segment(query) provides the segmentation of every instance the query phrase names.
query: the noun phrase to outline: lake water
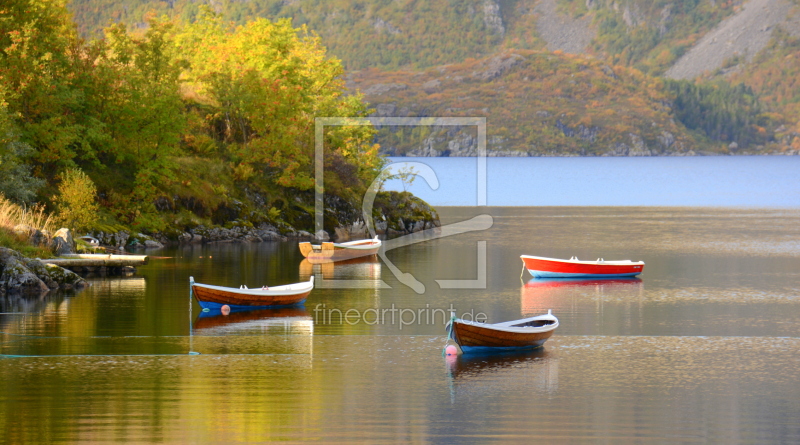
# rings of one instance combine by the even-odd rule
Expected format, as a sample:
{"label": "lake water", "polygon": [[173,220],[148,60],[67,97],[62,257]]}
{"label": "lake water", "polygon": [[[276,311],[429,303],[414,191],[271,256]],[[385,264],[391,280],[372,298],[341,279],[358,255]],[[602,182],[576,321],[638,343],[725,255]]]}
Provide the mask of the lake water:
{"label": "lake water", "polygon": [[[800,206],[639,206],[630,203],[611,206],[439,207],[446,238],[416,233],[407,245],[386,251],[387,262],[378,259],[320,266],[304,262],[295,242],[197,245],[150,251],[151,263],[129,278],[91,278],[93,286],[77,293],[62,293],[35,299],[0,299],[0,417],[1,443],[259,443],[280,441],[338,443],[448,443],[523,442],[800,443],[800,227]],[[521,353],[479,356],[442,357],[445,321],[451,308],[460,315],[483,314],[493,323],[553,311],[562,325],[542,349]],[[206,315],[189,298],[188,279],[225,286],[279,284],[305,280],[313,273],[317,285],[303,308]],[[642,260],[647,264],[639,280],[538,281],[522,272],[519,255]]]}
{"label": "lake water", "polygon": [[[598,157],[576,158],[550,157],[520,158],[484,158],[485,170],[479,170],[479,158],[389,158],[399,168],[404,162],[412,162],[416,172],[423,172],[427,166],[431,171],[438,187],[433,189],[422,175],[413,181],[408,190],[435,206],[676,206],[727,207],[800,207],[800,156],[709,156],[705,157]],[[393,180],[386,183],[387,190],[404,190],[401,181]]]}

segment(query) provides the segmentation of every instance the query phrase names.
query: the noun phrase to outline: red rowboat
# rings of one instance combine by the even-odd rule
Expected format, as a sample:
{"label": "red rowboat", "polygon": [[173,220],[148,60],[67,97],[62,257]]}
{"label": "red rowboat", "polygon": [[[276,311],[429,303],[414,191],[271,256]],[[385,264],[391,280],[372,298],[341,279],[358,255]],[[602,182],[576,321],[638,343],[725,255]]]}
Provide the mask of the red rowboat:
{"label": "red rowboat", "polygon": [[622,277],[632,277],[642,273],[645,263],[641,261],[622,260],[616,261],[606,261],[601,258],[594,261],[580,261],[576,256],[568,260],[540,257],[534,256],[520,255],[525,267],[535,278],[599,278]]}
{"label": "red rowboat", "polygon": [[549,311],[546,315],[541,315],[518,320],[492,324],[482,323],[464,320],[453,317],[447,326],[450,337],[459,345],[464,353],[473,352],[486,352],[501,351],[510,349],[533,348],[542,346],[559,325],[558,319]]}
{"label": "red rowboat", "polygon": [[309,242],[303,242],[299,243],[299,248],[303,256],[313,263],[320,263],[347,260],[376,254],[380,248],[382,243],[377,236],[373,239],[358,240],[342,243],[323,242],[321,245],[313,245]]}
{"label": "red rowboat", "polygon": [[192,293],[203,309],[220,309],[223,305],[227,305],[233,310],[285,307],[303,304],[314,286],[314,276],[311,276],[308,282],[269,287],[255,288],[250,289],[245,286],[238,288],[225,287],[196,283],[190,276],[190,285]]}

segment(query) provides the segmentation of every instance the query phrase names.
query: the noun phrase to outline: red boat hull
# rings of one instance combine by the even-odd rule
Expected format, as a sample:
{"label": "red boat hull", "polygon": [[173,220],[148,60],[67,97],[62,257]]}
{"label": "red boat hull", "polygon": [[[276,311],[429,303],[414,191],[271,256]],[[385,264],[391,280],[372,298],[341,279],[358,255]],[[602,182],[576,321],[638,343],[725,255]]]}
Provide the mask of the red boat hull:
{"label": "red boat hull", "polygon": [[521,257],[525,267],[534,277],[541,278],[596,278],[619,277],[632,277],[642,273],[645,263],[640,261],[635,262],[627,260],[621,261],[607,261],[601,260],[593,261],[565,260],[523,255]]}

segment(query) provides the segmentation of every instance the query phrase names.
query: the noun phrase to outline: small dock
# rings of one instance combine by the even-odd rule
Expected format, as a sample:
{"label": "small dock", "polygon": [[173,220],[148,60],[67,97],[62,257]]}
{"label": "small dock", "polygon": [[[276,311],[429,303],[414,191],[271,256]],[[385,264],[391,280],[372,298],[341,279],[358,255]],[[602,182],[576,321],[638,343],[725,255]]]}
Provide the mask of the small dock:
{"label": "small dock", "polygon": [[45,264],[53,264],[73,271],[80,274],[89,274],[96,273],[100,275],[129,275],[135,273],[136,267],[148,264],[148,256],[144,255],[125,255],[103,254],[72,254],[53,259],[41,259],[40,261]]}

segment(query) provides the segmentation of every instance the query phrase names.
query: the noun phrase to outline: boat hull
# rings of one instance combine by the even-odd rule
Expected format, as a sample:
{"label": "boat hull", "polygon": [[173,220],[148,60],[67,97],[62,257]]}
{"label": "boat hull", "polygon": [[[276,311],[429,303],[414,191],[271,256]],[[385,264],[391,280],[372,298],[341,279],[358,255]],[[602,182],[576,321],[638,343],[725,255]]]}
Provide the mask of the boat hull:
{"label": "boat hull", "polygon": [[559,325],[558,320],[549,311],[547,315],[532,317],[526,319],[503,323],[489,324],[466,321],[458,319],[452,319],[449,326],[450,336],[461,348],[462,352],[494,352],[524,349],[531,349],[541,347],[553,334]]}
{"label": "boat hull", "polygon": [[516,333],[500,332],[490,328],[468,323],[456,322],[453,326],[455,339],[464,352],[499,351],[505,350],[535,348],[540,347],[553,335],[554,329],[546,332],[524,333]]}
{"label": "boat hull", "polygon": [[309,282],[292,285],[280,286],[266,290],[254,289],[239,289],[208,285],[191,282],[192,294],[202,308],[212,310],[219,309],[226,305],[232,310],[259,309],[288,307],[302,305],[305,301],[313,288],[313,277]]}
{"label": "boat hull", "polygon": [[304,257],[312,263],[322,263],[348,260],[376,255],[381,247],[381,241],[373,239],[374,240],[365,240],[340,244],[335,243],[325,242],[320,245],[313,245],[309,242],[303,242],[299,243],[299,248]]}
{"label": "boat hull", "polygon": [[525,267],[533,277],[540,278],[600,278],[633,277],[642,273],[644,266],[644,262],[638,261],[592,261],[562,260],[522,255],[521,258]]}

